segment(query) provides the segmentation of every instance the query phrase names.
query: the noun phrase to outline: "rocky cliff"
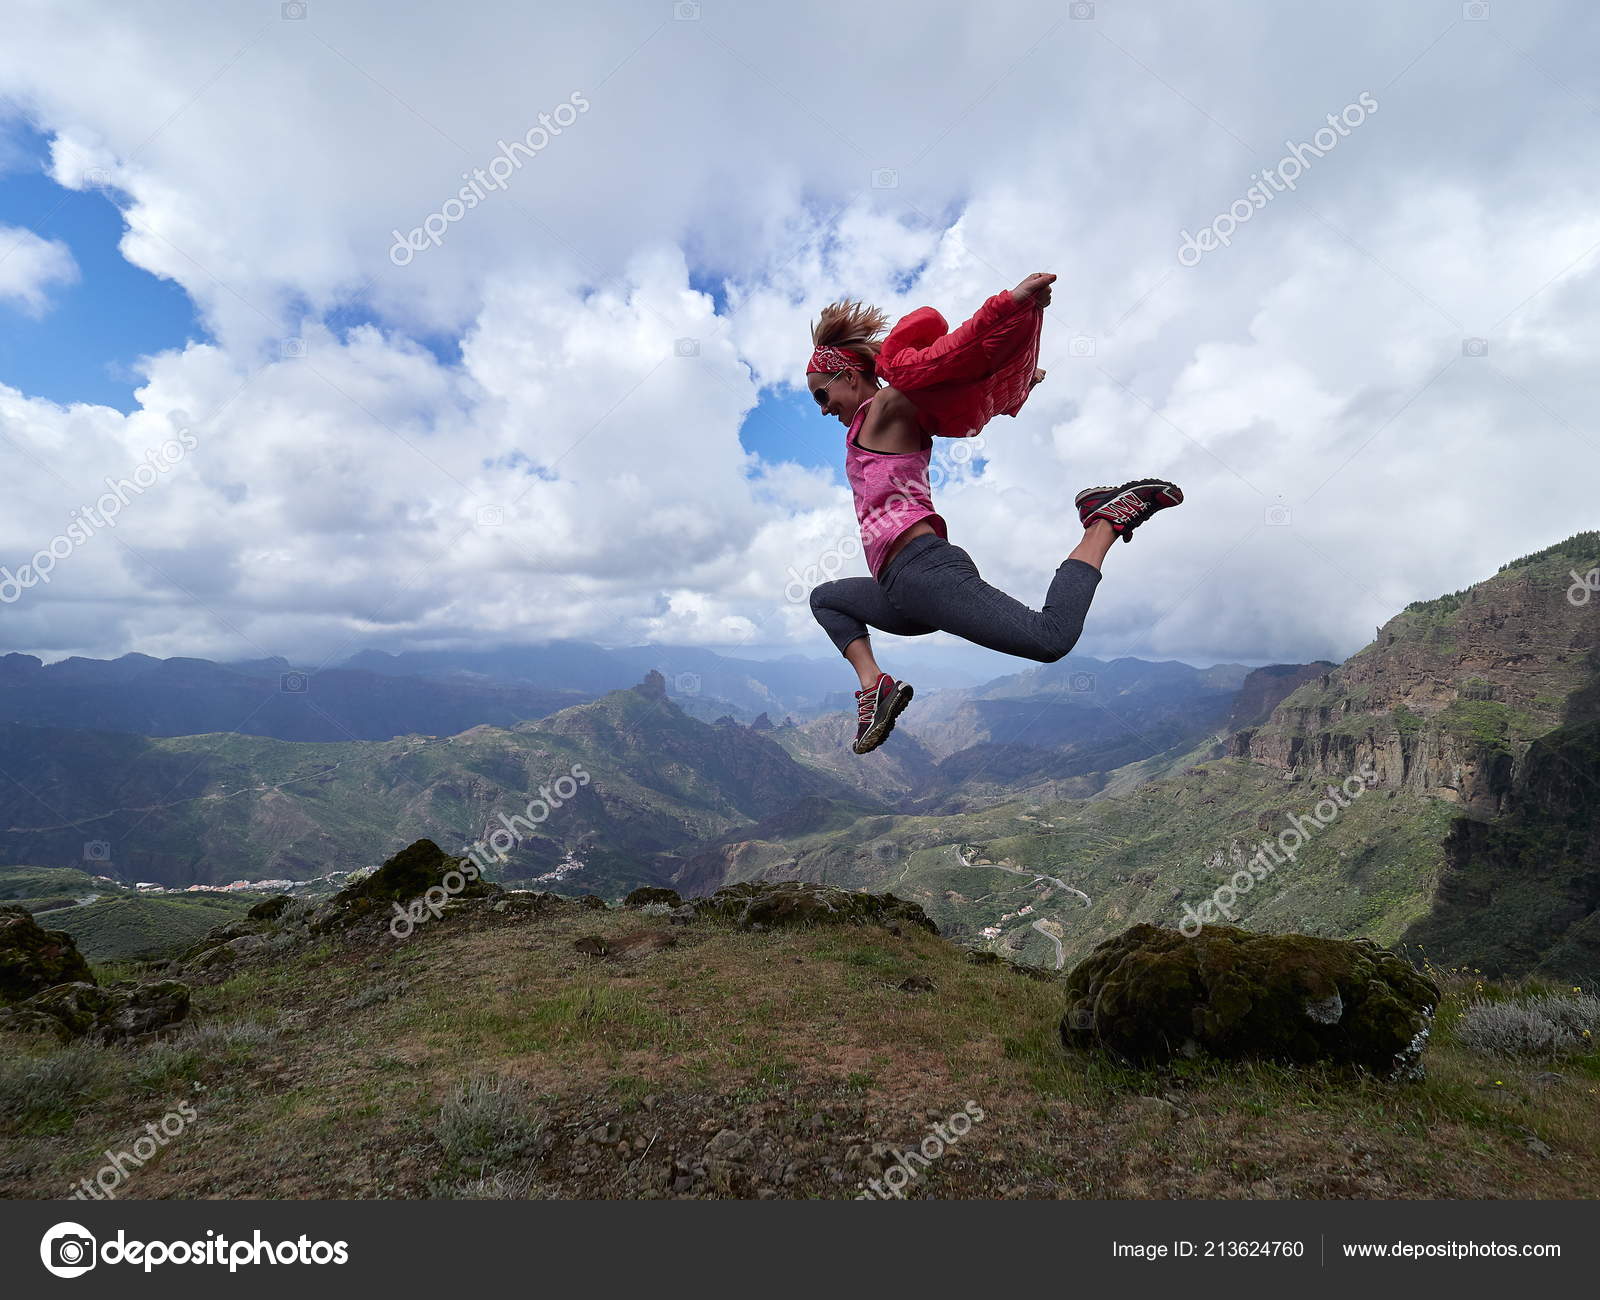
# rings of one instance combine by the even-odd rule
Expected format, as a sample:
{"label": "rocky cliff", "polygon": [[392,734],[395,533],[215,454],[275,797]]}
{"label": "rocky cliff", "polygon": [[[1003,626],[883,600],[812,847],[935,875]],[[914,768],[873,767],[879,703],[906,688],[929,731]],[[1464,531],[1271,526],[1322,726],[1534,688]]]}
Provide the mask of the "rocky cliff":
{"label": "rocky cliff", "polygon": [[1265,723],[1279,704],[1298,687],[1331,671],[1337,666],[1330,661],[1321,660],[1306,664],[1275,664],[1252,670],[1242,683],[1236,696],[1226,728],[1230,734]]}
{"label": "rocky cliff", "polygon": [[1586,533],[1505,566],[1498,574],[1461,592],[1410,605],[1381,629],[1375,641],[1334,670],[1318,676],[1289,695],[1264,724],[1235,734],[1230,752],[1281,770],[1291,778],[1342,778],[1370,762],[1381,786],[1442,798],[1476,817],[1494,817],[1504,810],[1531,742],[1561,725],[1569,700],[1590,678],[1589,654],[1600,641],[1600,599],[1573,603],[1573,575],[1600,566],[1600,533]]}
{"label": "rocky cliff", "polygon": [[1458,817],[1445,841],[1445,866],[1431,912],[1408,931],[1404,941],[1438,965],[1468,965],[1493,977],[1521,975],[1533,971],[1579,980],[1600,980],[1600,767],[1600,655],[1593,656],[1597,672],[1589,687],[1575,695],[1567,724],[1534,742],[1520,766],[1504,815],[1491,823]]}

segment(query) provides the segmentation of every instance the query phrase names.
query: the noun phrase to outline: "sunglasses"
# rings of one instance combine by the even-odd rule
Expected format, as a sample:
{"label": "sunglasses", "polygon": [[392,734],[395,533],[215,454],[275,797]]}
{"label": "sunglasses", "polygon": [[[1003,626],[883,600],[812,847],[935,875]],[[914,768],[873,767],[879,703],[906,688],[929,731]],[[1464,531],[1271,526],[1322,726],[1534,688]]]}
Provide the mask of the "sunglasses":
{"label": "sunglasses", "polygon": [[825,405],[827,398],[827,390],[832,384],[851,372],[847,369],[834,374],[822,385],[813,391],[814,399],[819,407]]}

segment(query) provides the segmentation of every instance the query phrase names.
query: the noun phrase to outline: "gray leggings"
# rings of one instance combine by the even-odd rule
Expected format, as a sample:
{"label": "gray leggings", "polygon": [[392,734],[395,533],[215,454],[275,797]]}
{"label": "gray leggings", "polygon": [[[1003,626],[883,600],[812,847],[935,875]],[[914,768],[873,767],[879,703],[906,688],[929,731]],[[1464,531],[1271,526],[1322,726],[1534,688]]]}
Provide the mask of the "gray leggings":
{"label": "gray leggings", "polygon": [[945,631],[989,649],[1046,663],[1056,662],[1075,646],[1101,574],[1094,566],[1072,559],[1063,560],[1053,576],[1042,611],[1035,611],[984,581],[967,551],[935,534],[924,534],[911,540],[893,557],[879,581],[866,576],[835,580],[816,586],[809,595],[812,612],[842,654],[851,641],[868,634],[868,626],[902,637]]}

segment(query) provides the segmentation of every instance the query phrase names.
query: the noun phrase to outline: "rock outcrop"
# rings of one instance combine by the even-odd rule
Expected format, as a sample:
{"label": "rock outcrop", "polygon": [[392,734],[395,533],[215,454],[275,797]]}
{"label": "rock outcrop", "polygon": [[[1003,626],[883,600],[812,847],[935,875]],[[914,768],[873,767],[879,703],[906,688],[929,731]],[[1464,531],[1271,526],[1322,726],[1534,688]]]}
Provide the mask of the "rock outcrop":
{"label": "rock outcrop", "polygon": [[445,854],[432,840],[420,839],[393,856],[372,873],[348,885],[323,906],[313,924],[316,929],[329,929],[353,923],[375,912],[391,913],[394,905],[409,906],[432,889],[443,889],[450,899],[479,898],[501,893],[499,887],[478,877],[478,870],[469,859],[456,859]]}
{"label": "rock outcrop", "polygon": [[1277,664],[1254,669],[1247,675],[1234,700],[1225,731],[1232,733],[1264,723],[1283,700],[1301,685],[1329,673],[1337,666],[1330,661],[1316,661],[1308,664]]}
{"label": "rock outcrop", "polygon": [[1458,817],[1444,843],[1445,864],[1430,913],[1409,928],[1403,939],[1441,966],[1469,965],[1495,980],[1538,972],[1573,981],[1600,982],[1600,759],[1599,719],[1560,728],[1534,743],[1523,762],[1504,816],[1492,822]]}
{"label": "rock outcrop", "polygon": [[650,905],[661,904],[674,908],[682,906],[682,900],[677,892],[670,888],[651,886],[642,886],[630,892],[623,900],[625,907],[641,907]]}
{"label": "rock outcrop", "polygon": [[668,697],[665,678],[657,669],[650,669],[641,681],[631,689],[648,699],[655,701],[665,701]]}
{"label": "rock outcrop", "polygon": [[1103,943],[1066,977],[1067,1008],[1060,1027],[1063,1044],[1073,1049],[1099,1048],[1140,1063],[1160,1063],[1176,1057],[1260,1058],[1302,1063],[1327,1062],[1357,1066],[1386,1078],[1420,1077],[1422,1052],[1440,996],[1439,989],[1399,957],[1367,940],[1343,941],[1296,934],[1258,934],[1231,927],[1204,926],[1196,937],[1142,923]]}
{"label": "rock outcrop", "polygon": [[20,1002],[56,985],[77,981],[93,985],[95,978],[71,936],[64,931],[42,929],[25,908],[14,904],[0,905],[0,1004]]}
{"label": "rock outcrop", "polygon": [[54,1033],[63,1043],[77,1039],[105,1043],[137,1038],[175,1026],[188,1016],[191,990],[181,982],[169,980],[146,984],[124,981],[105,986],[84,982],[58,984],[0,1013],[0,1030]]}
{"label": "rock outcrop", "polygon": [[292,904],[293,900],[287,895],[280,894],[266,899],[254,905],[246,911],[246,917],[253,921],[271,921],[279,919]]}
{"label": "rock outcrop", "polygon": [[792,882],[744,882],[724,887],[707,898],[694,899],[674,911],[673,918],[682,921],[709,918],[727,921],[742,929],[756,931],[824,925],[871,925],[912,924],[937,935],[937,928],[918,905],[889,893],[877,894],[852,891],[814,883]]}
{"label": "rock outcrop", "polygon": [[1520,764],[1533,740],[1562,724],[1566,703],[1590,678],[1589,654],[1600,640],[1600,601],[1575,606],[1567,597],[1572,571],[1600,566],[1600,534],[1588,533],[1508,565],[1500,573],[1461,592],[1410,605],[1377,632],[1375,641],[1340,666],[1300,686],[1279,705],[1264,724],[1236,733],[1230,752],[1307,780],[1343,779],[1370,763],[1379,787],[1407,790],[1456,803],[1472,816],[1493,817],[1505,810]]}

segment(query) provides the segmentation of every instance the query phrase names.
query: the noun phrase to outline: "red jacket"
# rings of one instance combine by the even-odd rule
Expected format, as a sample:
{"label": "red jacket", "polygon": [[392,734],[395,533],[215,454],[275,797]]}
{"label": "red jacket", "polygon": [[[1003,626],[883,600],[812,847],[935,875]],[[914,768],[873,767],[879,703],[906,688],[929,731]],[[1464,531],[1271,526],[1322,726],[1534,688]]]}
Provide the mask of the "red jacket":
{"label": "red jacket", "polygon": [[940,312],[923,306],[900,320],[883,340],[876,363],[877,374],[912,401],[929,433],[953,437],[974,436],[997,414],[1015,416],[1025,402],[1037,365],[1043,309],[1032,297],[1019,303],[1007,289],[987,299],[972,318],[952,332]]}

